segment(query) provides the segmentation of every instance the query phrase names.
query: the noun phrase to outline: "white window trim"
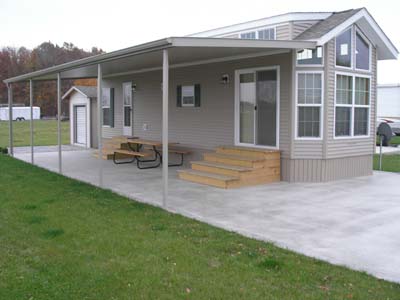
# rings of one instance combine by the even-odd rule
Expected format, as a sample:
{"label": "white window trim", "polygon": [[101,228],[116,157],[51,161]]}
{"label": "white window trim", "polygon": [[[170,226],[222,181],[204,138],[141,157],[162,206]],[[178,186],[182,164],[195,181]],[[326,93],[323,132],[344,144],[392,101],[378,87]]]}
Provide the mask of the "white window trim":
{"label": "white window trim", "polygon": [[[296,71],[295,88],[295,130],[295,140],[310,141],[319,141],[323,140],[324,124],[324,90],[325,92],[324,83],[324,71],[314,71],[309,70],[305,71]],[[321,74],[321,104],[298,104],[298,74]],[[298,137],[298,115],[299,107],[320,107],[320,137]]]}
{"label": "white window trim", "polygon": [[[268,149],[279,150],[280,140],[280,79],[280,65],[275,65],[273,66],[268,66],[264,67],[243,69],[235,70],[235,94],[234,99],[235,103],[234,108],[234,142],[236,146],[244,146],[263,149]],[[266,146],[251,144],[244,143],[240,143],[240,81],[240,74],[259,71],[264,70],[277,70],[277,96],[276,119],[276,146]]]}
{"label": "white window trim", "polygon": [[241,31],[234,33],[228,35],[237,34],[238,34],[239,39],[241,38],[241,34],[252,33],[250,32],[255,32],[255,39],[258,40],[259,38],[259,31],[265,30],[268,29],[272,29],[274,30],[274,34],[275,38],[274,40],[277,40],[276,36],[277,30],[276,31],[276,26],[267,26],[269,27],[252,28],[254,29]]}
{"label": "white window trim", "polygon": [[[195,89],[195,85],[182,85],[181,102],[181,106],[184,107],[195,107],[196,99],[195,100],[196,94]],[[193,87],[193,103],[188,104],[184,104],[183,97],[184,97],[183,92],[183,88],[186,87]]]}
{"label": "white window trim", "polygon": [[299,64],[298,62],[297,55],[297,51],[299,50],[296,50],[295,54],[296,58],[295,56],[296,63],[296,67],[300,67],[298,68],[304,67],[308,68],[310,67],[315,68],[319,68],[324,67],[325,53],[325,45],[322,45],[317,47],[321,47],[322,51],[322,63],[320,64]]}
{"label": "white window trim", "polygon": [[[354,57],[355,57],[354,66],[355,70],[361,72],[365,72],[370,73],[372,70],[372,45],[368,38],[366,36],[360,29],[356,28],[354,38],[355,42]],[[369,48],[369,68],[368,70],[364,69],[358,69],[357,66],[357,56],[356,51],[357,41],[356,37],[358,33],[367,44],[368,44]]]}
{"label": "white window trim", "polygon": [[[105,128],[111,128],[111,126],[109,125],[105,125],[104,122],[104,108],[109,108],[110,110],[111,106],[109,104],[108,106],[104,106],[102,102],[101,106],[102,105],[101,107],[102,111],[102,119],[103,117],[102,123],[102,127]],[[104,89],[110,90],[110,88],[103,88],[102,96],[103,94],[104,96]],[[110,100],[110,104],[111,104],[111,98]]]}
{"label": "white window trim", "polygon": [[271,26],[273,27],[268,27],[260,28],[256,29],[256,39],[259,39],[259,31],[268,30],[266,29],[270,30],[268,29],[273,29],[275,39],[274,37],[274,40],[278,40],[276,38],[276,26]]}
{"label": "white window trim", "polygon": [[[353,26],[350,26],[338,34],[336,36],[334,39],[334,46],[335,52],[334,50],[335,63],[335,67],[338,69],[349,70],[353,70],[354,66],[354,58],[355,51],[354,46],[355,48],[354,41],[354,30]],[[341,66],[337,65],[336,44],[337,43],[336,41],[337,37],[348,30],[352,31],[351,32],[351,51],[350,55],[351,61],[350,67]]]}
{"label": "white window trim", "polygon": [[[371,75],[355,73],[345,72],[335,72],[334,89],[334,105],[333,136],[334,140],[359,139],[364,139],[371,137],[371,95],[372,86]],[[352,77],[352,104],[341,104],[337,105],[336,99],[337,75],[342,75]],[[350,136],[336,136],[336,107],[351,107],[350,131]],[[355,77],[365,78],[369,78],[369,105],[355,105]],[[354,114],[355,108],[368,108],[368,120],[367,135],[354,135]]]}

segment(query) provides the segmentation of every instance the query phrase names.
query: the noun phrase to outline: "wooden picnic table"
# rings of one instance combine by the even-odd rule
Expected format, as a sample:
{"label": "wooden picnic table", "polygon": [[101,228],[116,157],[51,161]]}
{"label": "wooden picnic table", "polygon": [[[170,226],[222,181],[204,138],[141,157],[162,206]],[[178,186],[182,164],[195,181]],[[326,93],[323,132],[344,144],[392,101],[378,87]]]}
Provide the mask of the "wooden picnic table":
{"label": "wooden picnic table", "polygon": [[[137,167],[140,169],[146,169],[155,168],[159,167],[162,163],[162,150],[157,148],[162,147],[162,142],[158,141],[137,138],[133,139],[129,139],[127,143],[129,150],[119,151],[114,152],[114,162],[117,164],[134,162],[135,160],[137,163]],[[115,158],[115,153],[119,153],[127,155],[132,154],[130,155],[134,158],[130,161],[126,162],[117,162]],[[184,150],[170,149],[170,153],[171,152],[175,153],[181,156],[181,162],[174,164],[169,164],[169,166],[181,166],[183,163],[183,156],[189,152]],[[168,143],[169,146],[180,144],[175,142]],[[152,149],[143,150],[144,146],[150,146]],[[154,156],[150,159],[144,159],[149,156]],[[152,155],[150,154],[148,150],[152,151]]]}

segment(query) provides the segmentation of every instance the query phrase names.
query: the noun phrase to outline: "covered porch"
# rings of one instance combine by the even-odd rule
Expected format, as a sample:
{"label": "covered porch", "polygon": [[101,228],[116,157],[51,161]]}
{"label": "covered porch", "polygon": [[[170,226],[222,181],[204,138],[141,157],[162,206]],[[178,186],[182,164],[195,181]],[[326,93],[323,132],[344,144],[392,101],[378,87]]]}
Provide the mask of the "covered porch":
{"label": "covered porch", "polygon": [[[398,258],[399,246],[396,238],[400,227],[397,184],[400,176],[394,173],[376,172],[374,176],[356,178],[326,183],[290,183],[282,182],[231,190],[220,189],[179,180],[177,176],[177,170],[169,168],[168,191],[168,211],[177,213],[229,230],[237,232],[250,237],[273,242],[280,246],[333,263],[348,266],[354,269],[366,271],[378,277],[400,282],[400,262]],[[163,207],[163,182],[162,169],[139,170],[132,165],[114,165],[112,161],[103,161],[102,176],[102,187],[135,200],[157,206]],[[93,157],[92,150],[66,149],[63,153],[63,175],[100,187],[99,160]],[[58,154],[56,149],[50,147],[47,152],[42,148],[35,155],[35,165],[58,172]],[[30,152],[16,148],[15,157],[30,163]]]}
{"label": "covered porch", "polygon": [[[185,146],[211,149],[218,145],[244,144],[257,147],[267,147],[286,152],[289,133],[287,120],[290,102],[293,52],[297,49],[316,47],[316,42],[247,40],[208,38],[177,38],[173,37],[121,50],[68,63],[6,80],[9,88],[9,106],[12,106],[12,86],[14,82],[29,81],[31,88],[31,101],[34,81],[56,79],[58,88],[58,108],[61,108],[61,92],[60,88],[62,79],[97,78],[97,99],[103,99],[97,102],[97,135],[105,138],[123,134],[128,136],[132,135],[160,140],[162,144],[163,159],[162,163],[163,203],[167,206],[168,184],[169,142],[179,142]],[[270,93],[276,100],[272,117],[268,118],[263,129],[267,130],[269,125],[273,124],[269,139],[256,142],[256,130],[249,120],[244,140],[240,140],[241,129],[235,119],[241,104],[236,99],[241,92],[237,91],[240,78],[244,76],[244,84],[248,74],[254,74],[261,69],[269,70],[261,76],[272,76],[267,72],[271,70],[275,89]],[[194,85],[200,80],[206,82],[202,92],[205,105],[198,110],[178,112],[174,106],[177,92],[175,87],[180,84],[186,84],[188,76]],[[104,111],[104,88],[111,88],[116,85],[120,86],[115,91],[118,113],[122,112],[121,123],[115,126],[106,126]],[[140,111],[140,116],[133,115],[133,121],[127,125],[125,121],[126,112],[122,92],[125,80],[131,82],[131,89],[135,88],[133,103],[133,112]],[[60,130],[58,134],[57,171],[64,174],[65,163],[63,157],[68,154],[62,152]],[[100,187],[105,183],[102,171],[104,163],[100,159],[97,163]],[[36,164],[33,136],[31,132],[31,162]],[[10,126],[10,152],[13,156],[13,130],[11,121]],[[103,156],[102,138],[98,138],[99,157]],[[147,124],[147,119],[157,120],[152,125]],[[279,85],[282,75],[285,85]],[[237,70],[245,70],[244,74]],[[256,94],[255,90],[249,94]]]}

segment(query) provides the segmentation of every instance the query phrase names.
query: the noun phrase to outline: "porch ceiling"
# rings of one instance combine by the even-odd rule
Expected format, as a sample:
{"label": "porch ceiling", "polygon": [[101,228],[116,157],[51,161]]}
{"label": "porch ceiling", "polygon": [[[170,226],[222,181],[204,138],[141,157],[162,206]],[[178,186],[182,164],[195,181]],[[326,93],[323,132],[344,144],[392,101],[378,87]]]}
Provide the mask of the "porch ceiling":
{"label": "porch ceiling", "polygon": [[41,70],[15,77],[7,79],[4,82],[8,83],[31,80],[52,80],[57,78],[57,73],[61,73],[62,79],[93,78],[97,77],[97,64],[102,64],[103,74],[104,78],[149,70],[153,70],[161,69],[162,63],[162,50],[169,48],[169,61],[170,67],[176,67],[191,63],[201,63],[214,62],[226,58],[237,59],[244,58],[248,56],[260,56],[279,52],[288,51],[292,49],[313,48],[316,46],[316,42],[294,41],[284,41],[242,40],[236,39],[214,38],[172,37],[116,51],[71,62]]}

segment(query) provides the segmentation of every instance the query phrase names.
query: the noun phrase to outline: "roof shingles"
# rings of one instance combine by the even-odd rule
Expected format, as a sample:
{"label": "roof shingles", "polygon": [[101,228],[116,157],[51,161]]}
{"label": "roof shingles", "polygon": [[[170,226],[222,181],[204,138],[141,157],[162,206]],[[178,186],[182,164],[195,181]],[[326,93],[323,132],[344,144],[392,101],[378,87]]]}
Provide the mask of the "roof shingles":
{"label": "roof shingles", "polygon": [[345,21],[363,9],[361,8],[357,9],[353,9],[340,12],[336,12],[324,20],[320,21],[305,31],[295,38],[297,40],[314,40],[320,38]]}

